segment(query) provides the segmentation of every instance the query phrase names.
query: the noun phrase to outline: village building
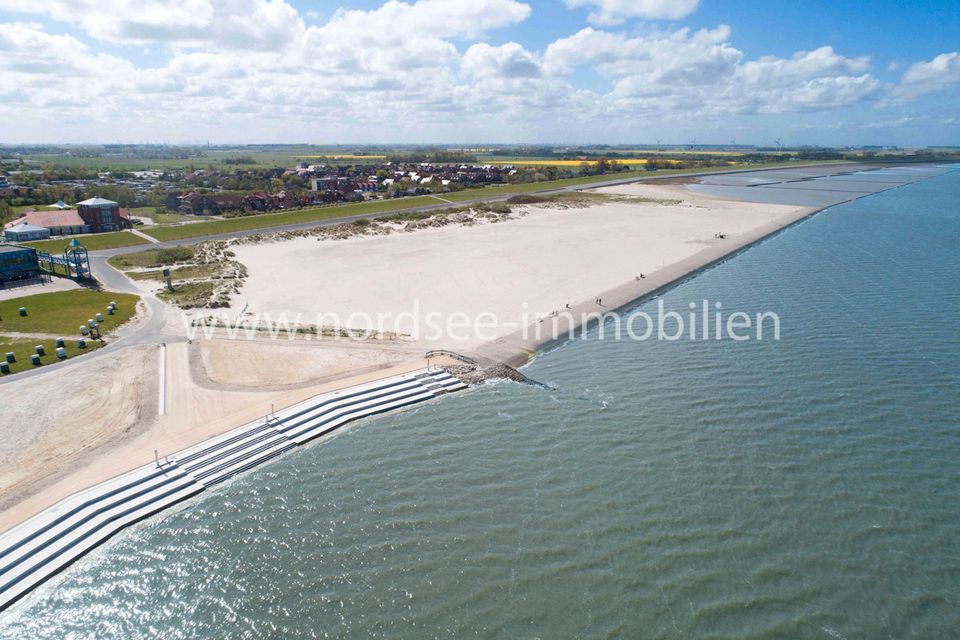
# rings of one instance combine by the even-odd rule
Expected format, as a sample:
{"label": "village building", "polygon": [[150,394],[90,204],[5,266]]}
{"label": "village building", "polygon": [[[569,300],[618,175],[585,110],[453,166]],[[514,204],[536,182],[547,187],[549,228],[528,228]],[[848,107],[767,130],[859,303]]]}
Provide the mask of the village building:
{"label": "village building", "polygon": [[40,269],[36,250],[32,248],[9,245],[0,245],[0,287],[8,282],[39,277]]}
{"label": "village building", "polygon": [[92,198],[77,204],[77,209],[65,209],[50,211],[25,211],[16,219],[4,225],[4,236],[12,229],[25,225],[46,229],[49,236],[95,233],[128,229],[132,227],[129,213],[115,202],[99,198]]}
{"label": "village building", "polygon": [[126,210],[120,208],[118,203],[98,197],[94,197],[77,203],[77,212],[92,233],[97,233],[107,231],[114,231],[132,228],[132,223]]}
{"label": "village building", "polygon": [[30,224],[24,221],[16,221],[14,225],[5,229],[3,235],[5,240],[9,242],[24,242],[48,239],[51,234],[48,228],[38,226]]}

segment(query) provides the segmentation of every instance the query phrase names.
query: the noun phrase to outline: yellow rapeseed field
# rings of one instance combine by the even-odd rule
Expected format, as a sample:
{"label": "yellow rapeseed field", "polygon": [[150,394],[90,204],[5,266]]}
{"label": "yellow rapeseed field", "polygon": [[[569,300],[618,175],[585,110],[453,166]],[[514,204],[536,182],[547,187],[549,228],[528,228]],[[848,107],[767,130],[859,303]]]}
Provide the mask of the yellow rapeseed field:
{"label": "yellow rapeseed field", "polygon": [[372,155],[350,154],[325,154],[321,155],[296,156],[298,157],[309,158],[320,158],[343,159],[385,159],[386,155]]}
{"label": "yellow rapeseed field", "polygon": [[[583,164],[596,164],[598,160],[522,160],[508,159],[499,161],[495,164],[504,164],[528,166],[580,166]],[[617,158],[618,163],[629,165],[646,164],[648,159],[623,159]],[[681,161],[666,159],[658,159],[657,163],[666,163],[677,164]]]}

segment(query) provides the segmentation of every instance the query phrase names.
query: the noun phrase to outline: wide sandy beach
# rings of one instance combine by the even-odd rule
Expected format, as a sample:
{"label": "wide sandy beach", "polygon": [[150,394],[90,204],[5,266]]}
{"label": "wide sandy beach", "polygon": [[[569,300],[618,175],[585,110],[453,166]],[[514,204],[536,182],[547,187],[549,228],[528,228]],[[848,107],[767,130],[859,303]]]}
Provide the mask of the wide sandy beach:
{"label": "wide sandy beach", "polygon": [[[780,227],[812,212],[812,208],[739,202],[695,194],[680,187],[633,184],[602,189],[598,193],[616,197],[597,204],[567,208],[526,206],[514,220],[470,226],[452,225],[413,232],[319,241],[311,236],[282,242],[237,246],[237,259],[248,267],[250,275],[228,314],[247,310],[247,317],[332,326],[356,330],[376,328],[405,334],[426,348],[445,348],[469,354],[557,311],[589,308],[599,298],[604,309],[627,302],[608,295],[643,275],[642,286],[662,281],[662,273],[676,274],[677,264],[689,272],[704,264],[756,238],[756,233]],[[466,327],[466,320],[482,319],[484,327]]]}
{"label": "wide sandy beach", "polygon": [[[423,367],[427,349],[444,348],[519,366],[544,340],[522,336],[522,327],[556,311],[593,311],[618,307],[811,213],[813,208],[738,202],[696,194],[678,186],[624,185],[599,191],[609,197],[588,206],[524,206],[502,221],[403,231],[403,223],[393,223],[392,233],[335,240],[309,236],[289,240],[238,244],[232,248],[250,273],[226,318],[286,317],[287,321],[365,329],[367,316],[401,320],[393,329],[406,335],[378,339],[322,338],[227,340],[222,329],[187,345],[178,313],[166,310],[168,347],[117,344],[109,368],[96,361],[72,363],[72,378],[98,380],[96,386],[65,387],[56,371],[7,385],[10,415],[26,427],[0,448],[7,472],[0,474],[0,529],[4,529],[73,492],[150,461],[154,454],[181,449],[315,394]],[[158,412],[160,370],[164,371],[164,415]],[[431,336],[429,317],[434,314],[445,331]],[[480,334],[471,323],[484,316]],[[443,325],[455,319],[455,332]]]}

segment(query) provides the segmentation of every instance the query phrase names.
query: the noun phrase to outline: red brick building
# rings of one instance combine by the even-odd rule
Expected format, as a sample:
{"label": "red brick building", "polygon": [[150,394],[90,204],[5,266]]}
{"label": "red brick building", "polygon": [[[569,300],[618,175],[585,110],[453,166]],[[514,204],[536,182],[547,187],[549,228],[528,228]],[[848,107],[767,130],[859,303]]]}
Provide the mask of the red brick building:
{"label": "red brick building", "polygon": [[77,212],[92,233],[96,233],[104,231],[113,231],[132,228],[132,224],[128,213],[120,208],[118,203],[97,197],[77,203]]}

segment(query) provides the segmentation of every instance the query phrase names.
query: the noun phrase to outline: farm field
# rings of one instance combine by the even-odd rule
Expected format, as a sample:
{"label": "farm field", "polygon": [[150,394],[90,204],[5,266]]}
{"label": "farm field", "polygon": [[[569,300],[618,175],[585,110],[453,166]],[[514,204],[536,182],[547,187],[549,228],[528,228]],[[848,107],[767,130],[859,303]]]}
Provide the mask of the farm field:
{"label": "farm field", "polygon": [[[584,165],[593,166],[597,164],[599,160],[568,160],[546,159],[525,159],[521,158],[513,159],[502,159],[492,164],[506,164],[520,166],[545,166],[568,167],[579,167]],[[643,166],[649,163],[649,159],[645,158],[615,158],[619,163],[631,166]],[[681,164],[680,160],[663,159],[656,162],[661,163]]]}
{"label": "farm field", "polygon": [[[299,160],[323,157],[344,160],[364,158],[381,159],[386,156],[378,156],[332,152],[328,155],[322,155],[322,148],[292,146],[287,148],[264,150],[242,148],[222,150],[203,150],[184,158],[147,158],[99,155],[93,156],[74,156],[62,154],[40,154],[24,156],[25,168],[39,169],[46,163],[76,169],[86,169],[100,171],[149,171],[184,170],[191,166],[198,168],[257,168],[290,167]],[[253,162],[236,162],[248,158]]]}
{"label": "farm field", "polygon": [[361,154],[342,154],[333,153],[329,154],[323,154],[296,156],[305,159],[311,159],[326,158],[344,160],[360,160],[364,159],[375,160],[382,160],[386,159],[387,155]]}

